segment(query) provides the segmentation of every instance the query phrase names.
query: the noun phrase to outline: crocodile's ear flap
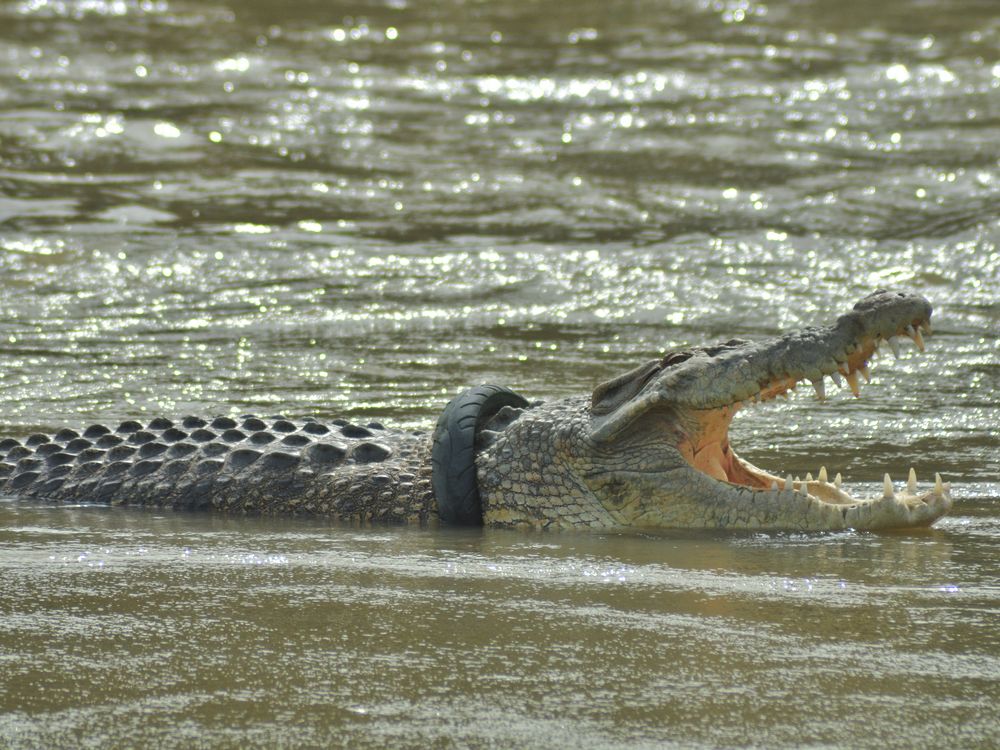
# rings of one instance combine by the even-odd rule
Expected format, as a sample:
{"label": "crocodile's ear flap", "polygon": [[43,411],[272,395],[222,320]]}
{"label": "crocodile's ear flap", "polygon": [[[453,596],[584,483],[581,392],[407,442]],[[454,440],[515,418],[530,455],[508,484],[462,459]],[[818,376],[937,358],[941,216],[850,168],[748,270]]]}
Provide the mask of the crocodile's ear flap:
{"label": "crocodile's ear flap", "polygon": [[663,360],[652,360],[624,374],[597,386],[592,395],[591,412],[595,415],[606,415],[614,412],[636,396],[663,368]]}

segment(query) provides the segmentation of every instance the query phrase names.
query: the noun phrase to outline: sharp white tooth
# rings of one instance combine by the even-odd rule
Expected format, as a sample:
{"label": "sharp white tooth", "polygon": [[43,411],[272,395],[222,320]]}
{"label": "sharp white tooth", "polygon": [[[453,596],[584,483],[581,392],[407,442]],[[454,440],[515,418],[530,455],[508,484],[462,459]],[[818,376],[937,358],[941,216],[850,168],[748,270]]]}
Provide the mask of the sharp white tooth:
{"label": "sharp white tooth", "polygon": [[857,369],[862,375],[865,379],[866,383],[870,383],[871,379],[870,376],[870,372],[868,368],[867,363],[864,363],[857,368]]}
{"label": "sharp white tooth", "polygon": [[839,365],[838,369],[840,373],[846,376],[850,371],[849,364],[845,362]]}
{"label": "sharp white tooth", "polygon": [[891,480],[890,476],[887,472],[884,476],[883,485],[884,495],[883,493],[884,498],[894,498],[894,489]]}
{"label": "sharp white tooth", "polygon": [[793,489],[793,484],[791,475],[787,475],[784,484],[784,490],[788,491]]}
{"label": "sharp white tooth", "polygon": [[811,473],[812,472],[807,472],[805,480],[807,483],[813,481],[813,477]]}
{"label": "sharp white tooth", "polygon": [[888,342],[892,350],[894,356],[897,360],[900,356],[900,348],[898,338],[894,336],[889,338]]}
{"label": "sharp white tooth", "polygon": [[821,466],[818,477],[819,481],[826,483],[828,482],[828,476],[827,471],[825,466]]}
{"label": "sharp white tooth", "polygon": [[910,494],[916,494],[917,488],[917,479],[915,470],[912,466],[909,471],[908,479],[907,484],[907,489]]}
{"label": "sharp white tooth", "polygon": [[860,387],[856,371],[852,371],[846,378],[854,397],[860,397]]}
{"label": "sharp white tooth", "polygon": [[834,482],[834,486],[838,489],[840,489],[842,485],[842,475],[838,472],[835,477]]}
{"label": "sharp white tooth", "polygon": [[939,495],[943,493],[943,484],[940,473],[935,473],[935,483],[934,492]]}
{"label": "sharp white tooth", "polygon": [[811,381],[816,393],[818,400],[821,402],[825,400],[825,387],[822,378]]}
{"label": "sharp white tooth", "polygon": [[778,484],[777,480],[772,480],[770,487],[771,491],[777,491],[778,489]]}
{"label": "sharp white tooth", "polygon": [[831,379],[834,383],[836,385],[841,388],[843,387],[843,380],[841,376],[838,372],[835,372],[830,375]]}
{"label": "sharp white tooth", "polygon": [[918,328],[911,324],[904,329],[905,335],[912,339],[919,350],[924,352],[924,343],[922,337]]}

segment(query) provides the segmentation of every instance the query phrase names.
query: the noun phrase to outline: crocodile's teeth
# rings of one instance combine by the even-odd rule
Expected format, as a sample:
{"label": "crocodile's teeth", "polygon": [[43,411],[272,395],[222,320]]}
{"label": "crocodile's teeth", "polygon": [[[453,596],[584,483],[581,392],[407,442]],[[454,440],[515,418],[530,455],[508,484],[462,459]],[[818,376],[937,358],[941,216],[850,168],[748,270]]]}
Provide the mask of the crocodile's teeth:
{"label": "crocodile's teeth", "polygon": [[887,472],[884,476],[883,484],[883,488],[884,492],[883,494],[884,498],[890,499],[894,497],[894,489],[891,480],[890,476]]}
{"label": "crocodile's teeth", "polygon": [[807,483],[813,481],[813,477],[811,473],[812,472],[807,472],[805,479]]}
{"label": "crocodile's teeth", "polygon": [[888,342],[891,348],[895,359],[899,359],[900,355],[900,348],[898,338],[894,336],[889,338]]}
{"label": "crocodile's teeth", "polygon": [[839,387],[843,387],[843,380],[841,376],[838,372],[834,372],[830,374],[832,382]]}
{"label": "crocodile's teeth", "polygon": [[835,477],[834,482],[834,486],[838,489],[840,489],[842,484],[842,475],[838,472]]}
{"label": "crocodile's teeth", "polygon": [[936,473],[935,476],[935,489],[934,487],[935,494],[943,494],[944,488],[940,473]]}
{"label": "crocodile's teeth", "polygon": [[856,371],[852,371],[846,378],[854,397],[860,397],[860,388],[857,373]]}
{"label": "crocodile's teeth", "polygon": [[841,374],[845,376],[849,374],[850,370],[849,366],[846,362],[841,364],[838,368]]}
{"label": "crocodile's teeth", "polygon": [[822,402],[825,400],[825,387],[822,378],[811,381],[816,393],[818,400]]}
{"label": "crocodile's teeth", "polygon": [[868,368],[867,364],[861,364],[857,369],[858,373],[859,371],[865,379],[866,383],[870,383],[871,381],[869,368]]}
{"label": "crocodile's teeth", "polygon": [[921,335],[919,329],[912,325],[908,325],[904,330],[904,333],[913,340],[919,351],[924,352],[924,343]]}
{"label": "crocodile's teeth", "polygon": [[916,494],[917,488],[917,479],[915,469],[911,466],[909,473],[907,484],[907,489],[910,494]]}
{"label": "crocodile's teeth", "polygon": [[773,492],[778,490],[778,483],[776,480],[772,480],[770,488]]}
{"label": "crocodile's teeth", "polygon": [[818,477],[819,481],[826,483],[828,482],[828,476],[827,471],[825,466],[821,466]]}
{"label": "crocodile's teeth", "polygon": [[784,490],[789,491],[787,490],[792,490],[793,484],[791,475],[787,475],[784,484]]}

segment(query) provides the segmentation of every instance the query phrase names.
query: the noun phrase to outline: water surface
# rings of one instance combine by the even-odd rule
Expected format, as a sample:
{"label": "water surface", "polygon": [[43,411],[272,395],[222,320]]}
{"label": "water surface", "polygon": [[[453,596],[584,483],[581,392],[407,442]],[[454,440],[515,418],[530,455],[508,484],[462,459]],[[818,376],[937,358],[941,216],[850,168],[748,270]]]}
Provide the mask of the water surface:
{"label": "water surface", "polygon": [[0,744],[16,747],[245,746],[661,746],[988,747],[999,743],[1000,489],[1000,16],[993,1],[844,3],[681,0],[665,2],[318,3],[17,0],[0,2],[0,424],[5,435],[161,414],[258,412],[373,419],[407,427],[428,426],[450,396],[469,383],[498,382],[545,400],[578,393],[668,348],[826,323],[878,286],[914,289],[936,305],[927,355],[880,358],[860,401],[832,388],[824,404],[804,392],[737,417],[732,442],[748,460],[781,472],[842,471],[857,492],[874,493],[885,470],[901,481],[912,464],[923,485],[938,471],[954,484],[955,511],[929,532],[879,535],[531,535],[410,528],[350,528],[307,519],[247,519],[0,502]]}

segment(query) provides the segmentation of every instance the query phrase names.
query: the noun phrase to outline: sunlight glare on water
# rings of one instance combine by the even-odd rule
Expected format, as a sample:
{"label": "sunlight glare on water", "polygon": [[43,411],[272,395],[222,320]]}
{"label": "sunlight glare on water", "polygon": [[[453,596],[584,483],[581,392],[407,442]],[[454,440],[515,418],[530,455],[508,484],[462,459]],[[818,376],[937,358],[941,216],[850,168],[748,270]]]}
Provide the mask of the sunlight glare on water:
{"label": "sunlight glare on water", "polygon": [[271,520],[0,503],[0,745],[16,747],[270,746],[713,747],[989,747],[1000,741],[997,551],[1000,234],[1000,26],[992,3],[851,3],[673,0],[663,3],[301,3],[140,0],[21,0],[0,5],[0,436],[129,418],[256,412],[368,419],[425,430],[459,388],[492,381],[544,400],[578,394],[668,349],[826,324],[878,287],[917,290],[936,308],[926,355],[879,356],[860,400],[831,386],[822,404],[810,392],[744,410],[732,425],[733,444],[749,461],[803,476],[825,465],[863,496],[914,466],[922,488],[939,472],[953,484],[956,509],[929,532],[877,535],[527,535],[431,528],[348,528],[311,519]]}

